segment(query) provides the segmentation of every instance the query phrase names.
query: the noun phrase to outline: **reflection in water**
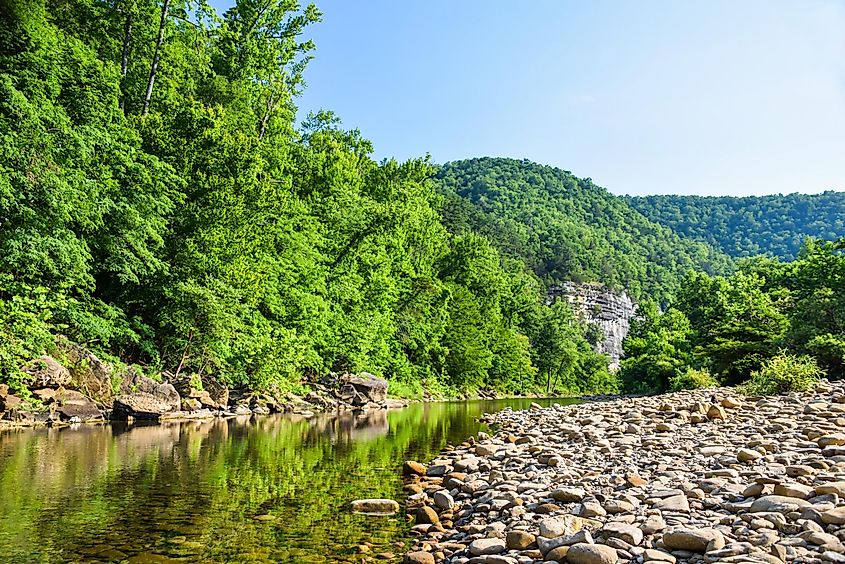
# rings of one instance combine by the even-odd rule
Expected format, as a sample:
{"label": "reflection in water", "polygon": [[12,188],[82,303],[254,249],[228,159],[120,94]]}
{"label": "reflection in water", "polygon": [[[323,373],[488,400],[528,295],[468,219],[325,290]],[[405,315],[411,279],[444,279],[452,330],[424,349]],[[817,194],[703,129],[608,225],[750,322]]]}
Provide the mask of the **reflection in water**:
{"label": "reflection in water", "polygon": [[405,410],[385,412],[322,414],[308,420],[299,416],[249,417],[145,426],[118,424],[62,429],[17,430],[0,433],[0,553],[7,562],[87,561],[187,561],[322,562],[357,561],[357,546],[369,542],[373,552],[403,553],[397,545],[407,532],[404,516],[372,517],[351,514],[347,508],[349,501],[364,497],[402,498],[399,470],[404,459],[430,460],[448,442],[457,443],[483,428],[475,418],[508,405],[526,408],[531,399],[414,404]]}

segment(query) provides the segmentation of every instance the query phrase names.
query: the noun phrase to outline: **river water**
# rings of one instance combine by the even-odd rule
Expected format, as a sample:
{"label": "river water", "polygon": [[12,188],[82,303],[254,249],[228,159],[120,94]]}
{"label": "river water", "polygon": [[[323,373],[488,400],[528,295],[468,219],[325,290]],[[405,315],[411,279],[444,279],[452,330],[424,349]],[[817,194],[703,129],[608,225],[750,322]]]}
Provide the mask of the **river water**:
{"label": "river water", "polygon": [[569,403],[573,400],[505,400],[415,404],[403,410],[319,415],[309,420],[291,415],[136,426],[115,424],[74,428],[5,431],[0,434],[0,559],[4,562],[349,562],[361,562],[360,544],[370,546],[369,557],[388,552],[402,556],[408,528],[404,515],[372,517],[351,514],[347,504],[356,498],[385,497],[402,501],[401,464],[408,459],[428,461],[447,444],[456,444],[486,427],[476,420],[480,415],[510,406],[516,409],[527,408],[531,401]]}

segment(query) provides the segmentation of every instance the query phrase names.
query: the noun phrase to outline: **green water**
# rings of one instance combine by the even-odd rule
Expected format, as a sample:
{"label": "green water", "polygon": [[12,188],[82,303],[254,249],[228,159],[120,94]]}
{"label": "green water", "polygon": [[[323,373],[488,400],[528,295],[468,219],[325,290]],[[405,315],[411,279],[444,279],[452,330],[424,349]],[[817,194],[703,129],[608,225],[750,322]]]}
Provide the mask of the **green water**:
{"label": "green water", "polygon": [[405,516],[371,517],[350,514],[347,503],[356,498],[385,497],[402,500],[401,466],[404,459],[430,460],[448,443],[456,444],[485,427],[475,418],[504,407],[525,408],[532,400],[547,404],[557,400],[512,399],[412,405],[405,410],[318,416],[310,420],[295,416],[230,419],[149,426],[101,425],[75,428],[10,431],[0,433],[0,558],[3,562],[114,561],[147,562],[271,562],[361,562],[358,545],[372,544],[370,556],[385,552],[402,555],[407,531]]}

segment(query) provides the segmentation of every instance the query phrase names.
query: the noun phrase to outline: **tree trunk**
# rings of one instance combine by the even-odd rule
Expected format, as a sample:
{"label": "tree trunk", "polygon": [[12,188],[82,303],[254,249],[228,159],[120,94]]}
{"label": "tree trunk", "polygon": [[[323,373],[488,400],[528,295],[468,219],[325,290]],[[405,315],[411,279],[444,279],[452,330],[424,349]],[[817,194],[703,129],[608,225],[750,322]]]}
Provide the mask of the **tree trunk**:
{"label": "tree trunk", "polygon": [[162,46],[170,2],[170,0],[163,0],[159,30],[155,47],[154,54],[149,77],[143,106],[142,115],[147,115],[149,110],[150,101],[153,89],[157,68],[160,58],[161,46]]}
{"label": "tree trunk", "polygon": [[266,108],[259,127],[258,138],[260,142],[266,133],[266,129],[275,107],[275,101],[274,96],[270,95],[266,104]]}
{"label": "tree trunk", "polygon": [[121,91],[119,103],[119,106],[125,115],[126,111],[125,107],[126,77],[128,70],[128,59],[132,36],[132,13],[127,13],[124,29],[124,37],[122,53],[121,68]]}

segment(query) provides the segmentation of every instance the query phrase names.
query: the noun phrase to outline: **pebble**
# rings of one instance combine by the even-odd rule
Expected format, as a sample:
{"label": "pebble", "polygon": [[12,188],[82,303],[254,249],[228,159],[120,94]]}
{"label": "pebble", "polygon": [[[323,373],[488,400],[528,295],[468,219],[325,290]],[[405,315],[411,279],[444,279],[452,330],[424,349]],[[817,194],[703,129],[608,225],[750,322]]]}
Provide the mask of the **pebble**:
{"label": "pebble", "polygon": [[543,561],[596,564],[620,562],[686,564],[755,562],[819,564],[845,560],[845,382],[822,382],[815,391],[760,398],[742,397],[735,389],[723,388],[564,406],[534,407],[524,411],[504,410],[482,418],[497,430],[446,449],[430,465],[405,463],[407,514],[414,516],[414,545],[404,558],[408,564],[538,564]]}

